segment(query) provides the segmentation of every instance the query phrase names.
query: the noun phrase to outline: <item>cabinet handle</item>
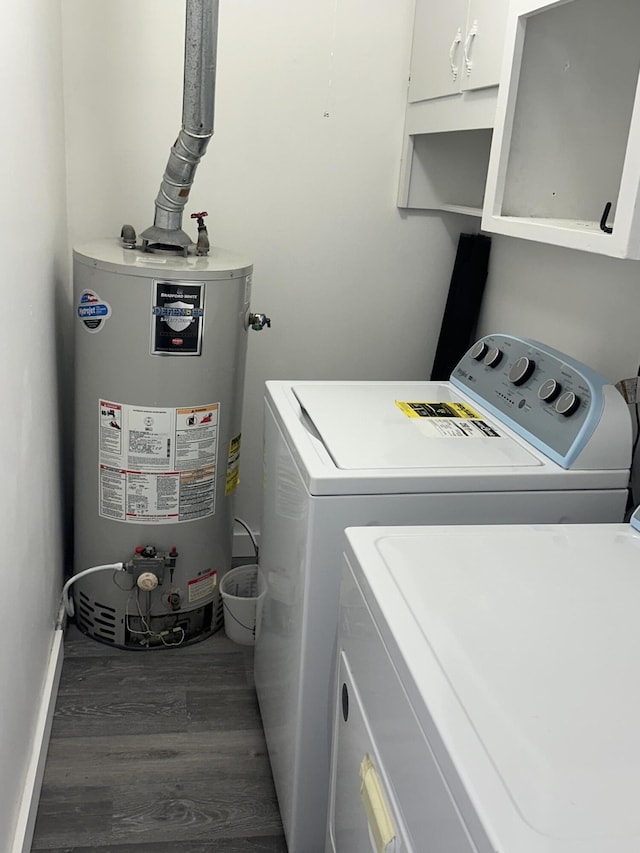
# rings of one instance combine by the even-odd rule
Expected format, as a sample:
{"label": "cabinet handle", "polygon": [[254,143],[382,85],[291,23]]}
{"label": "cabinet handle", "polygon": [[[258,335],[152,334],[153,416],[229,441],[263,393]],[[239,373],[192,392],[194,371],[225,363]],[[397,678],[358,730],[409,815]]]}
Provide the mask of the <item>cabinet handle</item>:
{"label": "cabinet handle", "polygon": [[604,233],[611,234],[613,231],[613,227],[607,225],[607,220],[612,206],[612,202],[607,202],[604,209],[600,222],[600,228]]}
{"label": "cabinet handle", "polygon": [[471,44],[477,35],[478,31],[478,22],[475,20],[472,27],[469,31],[466,38],[463,50],[466,73],[467,77],[470,76],[473,66],[473,62],[470,57]]}
{"label": "cabinet handle", "polygon": [[462,40],[462,32],[459,27],[450,48],[449,53],[450,67],[453,81],[457,80],[459,69],[458,65],[455,64],[455,59],[457,48],[460,44]]}

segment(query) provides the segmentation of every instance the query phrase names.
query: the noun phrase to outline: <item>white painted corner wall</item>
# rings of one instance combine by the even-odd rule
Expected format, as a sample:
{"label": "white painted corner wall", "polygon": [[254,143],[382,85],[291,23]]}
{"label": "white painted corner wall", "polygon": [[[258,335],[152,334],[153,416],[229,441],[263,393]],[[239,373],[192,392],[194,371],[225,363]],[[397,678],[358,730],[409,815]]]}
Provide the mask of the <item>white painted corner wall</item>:
{"label": "white painted corner wall", "polygon": [[56,320],[70,310],[66,269],[66,214],[61,53],[60,6],[58,0],[20,0],[4,12],[0,29],[0,85],[2,93],[3,131],[0,140],[0,159],[3,164],[3,214],[0,232],[1,288],[5,311],[0,346],[0,403],[0,465],[3,487],[0,493],[0,522],[5,593],[0,650],[0,850],[10,853],[28,853],[39,789],[55,682],[62,654],[53,632],[62,576],[61,506],[59,417],[60,413],[59,376],[66,371],[64,335]]}

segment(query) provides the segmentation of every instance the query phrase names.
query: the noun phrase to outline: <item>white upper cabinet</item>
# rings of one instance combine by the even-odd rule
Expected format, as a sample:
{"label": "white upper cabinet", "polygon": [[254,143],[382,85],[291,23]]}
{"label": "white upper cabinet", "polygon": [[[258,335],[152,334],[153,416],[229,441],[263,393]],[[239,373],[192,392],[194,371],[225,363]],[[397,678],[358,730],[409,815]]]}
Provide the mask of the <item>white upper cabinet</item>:
{"label": "white upper cabinet", "polygon": [[417,0],[415,14],[411,67],[411,75],[408,99],[410,103],[458,93],[460,89],[460,75],[462,47],[466,32],[466,24],[468,0],[449,0],[445,3],[435,3],[431,0]]}
{"label": "white upper cabinet", "polygon": [[617,257],[640,258],[640,213],[637,200],[640,187],[640,99],[638,93],[640,65],[640,0],[512,0],[507,22],[505,62],[500,83],[482,221],[484,230]]}
{"label": "white upper cabinet", "polygon": [[409,104],[497,85],[499,81],[508,0],[447,0],[441,3],[430,0],[417,0],[416,7],[409,93]]}
{"label": "white upper cabinet", "polygon": [[504,46],[504,38],[509,4],[508,0],[470,0],[468,7],[466,37],[463,46],[463,64],[461,69],[460,90],[464,92],[499,85]]}
{"label": "white upper cabinet", "polygon": [[503,53],[508,0],[416,0],[410,79],[398,194],[398,207],[413,209],[437,209],[481,216],[496,103],[496,95]]}

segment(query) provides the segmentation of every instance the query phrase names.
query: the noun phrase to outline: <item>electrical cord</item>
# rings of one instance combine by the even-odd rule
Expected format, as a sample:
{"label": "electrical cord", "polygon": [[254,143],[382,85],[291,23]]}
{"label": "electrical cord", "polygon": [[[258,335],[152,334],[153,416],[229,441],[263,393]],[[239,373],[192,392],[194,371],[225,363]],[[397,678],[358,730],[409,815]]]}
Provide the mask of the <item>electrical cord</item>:
{"label": "electrical cord", "polygon": [[[627,514],[630,516],[636,505],[636,501],[633,490],[633,472],[636,453],[640,437],[640,419],[639,404],[637,401],[633,404],[634,408],[636,429],[631,452],[630,474],[628,495]],[[637,370],[636,376],[640,378],[640,364]],[[637,387],[636,392],[637,395]]]}
{"label": "electrical cord", "polygon": [[[125,627],[130,634],[136,635],[158,640],[166,647],[176,647],[182,644],[186,637],[185,629],[180,626],[169,631],[161,632],[153,631],[150,627],[143,613],[140,605],[139,596],[140,590],[136,586],[135,591],[136,595],[135,599],[138,616],[141,625],[144,630],[140,631],[132,628],[130,623],[129,604],[133,595],[133,589],[128,597],[125,607]],[[176,633],[179,631],[181,636],[177,642],[167,642],[164,637],[170,633]]]}
{"label": "electrical cord", "polygon": [[76,574],[67,580],[63,587],[62,594],[62,602],[66,612],[69,617],[75,616],[75,608],[73,600],[69,594],[69,589],[74,583],[80,579],[96,572],[107,571],[117,572],[126,570],[123,562],[108,564],[96,566],[86,569]]}
{"label": "electrical cord", "polygon": [[255,536],[246,522],[242,519],[238,517],[234,517],[234,521],[238,523],[245,529],[249,536],[251,540],[254,550],[255,555],[256,563],[258,562],[259,551]]}
{"label": "electrical cord", "polygon": [[117,581],[118,573],[114,572],[112,579],[117,588],[123,591],[129,592],[134,589],[136,585],[134,580],[131,577],[132,582],[130,586],[126,588],[121,586],[121,584]]}
{"label": "electrical cord", "polygon": [[[640,435],[640,422],[639,403],[634,404],[635,413],[636,429],[636,433],[632,447],[631,459],[633,465]],[[638,375],[640,376],[640,371]]]}

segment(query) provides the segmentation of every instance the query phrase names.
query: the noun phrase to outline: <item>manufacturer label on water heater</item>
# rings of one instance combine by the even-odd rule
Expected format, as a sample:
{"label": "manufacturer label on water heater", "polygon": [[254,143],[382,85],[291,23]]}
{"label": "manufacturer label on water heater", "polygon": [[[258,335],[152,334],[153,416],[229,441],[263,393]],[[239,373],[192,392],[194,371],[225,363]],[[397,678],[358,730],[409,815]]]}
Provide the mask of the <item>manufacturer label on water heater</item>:
{"label": "manufacturer label on water heater", "polygon": [[128,405],[100,399],[99,407],[99,516],[117,521],[141,523],[177,523],[209,517],[215,513],[215,483],[218,459],[219,403],[179,408],[156,408]]}
{"label": "manufacturer label on water heater", "polygon": [[184,355],[197,356],[201,354],[202,338],[204,319],[204,289],[202,284],[171,281],[162,281],[154,280],[153,287],[151,329],[151,355]]}
{"label": "manufacturer label on water heater", "polygon": [[98,294],[91,290],[86,289],[81,294],[76,310],[78,318],[83,324],[86,330],[92,333],[98,333],[103,327],[105,322],[111,315],[111,307],[107,302],[100,298]]}

